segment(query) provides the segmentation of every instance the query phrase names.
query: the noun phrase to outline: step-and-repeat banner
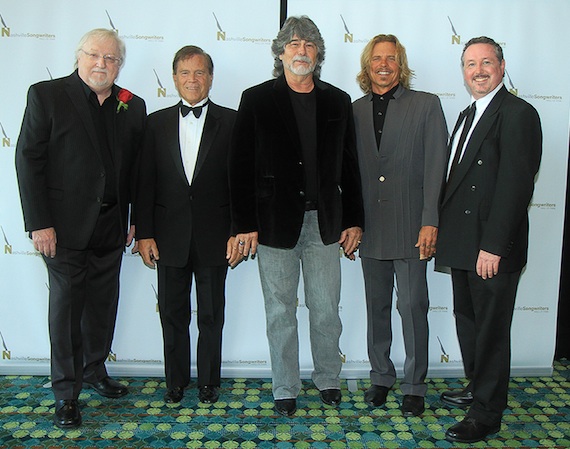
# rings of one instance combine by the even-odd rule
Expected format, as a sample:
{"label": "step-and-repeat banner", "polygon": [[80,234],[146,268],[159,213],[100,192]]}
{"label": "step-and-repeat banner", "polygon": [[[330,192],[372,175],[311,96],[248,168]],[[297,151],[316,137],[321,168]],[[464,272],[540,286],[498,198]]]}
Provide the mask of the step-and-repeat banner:
{"label": "step-and-repeat banner", "polygon": [[[145,98],[149,113],[179,101],[171,76],[172,55],[183,45],[196,44],[212,54],[215,70],[211,98],[217,103],[237,109],[242,90],[270,78],[273,65],[270,46],[279,29],[279,0],[213,0],[206,2],[175,0],[164,2],[137,0],[88,2],[23,0],[0,0],[0,231],[0,374],[49,374],[49,341],[47,327],[48,282],[45,265],[24,231],[14,166],[14,154],[29,85],[39,81],[66,76],[73,70],[75,48],[83,33],[97,27],[114,28],[127,44],[127,60],[117,83]],[[489,35],[504,47],[507,73],[504,81],[510,91],[534,105],[541,116],[544,135],[544,153],[530,210],[531,230],[529,262],[521,280],[514,318],[512,366],[514,375],[548,375],[551,371],[554,348],[568,154],[570,86],[568,82],[570,35],[565,19],[570,18],[570,3],[566,0],[535,1],[531,0],[481,0],[477,5],[455,0],[288,0],[288,15],[308,14],[318,25],[326,43],[326,58],[321,77],[348,92],[354,101],[362,95],[355,80],[361,51],[370,38],[379,33],[395,33],[406,47],[410,66],[417,74],[412,87],[439,95],[450,129],[469,100],[459,64],[463,45],[470,37]],[[156,302],[156,272],[145,267],[138,256],[125,252],[121,280],[121,294],[116,333],[108,365],[112,375],[163,376],[162,338]],[[263,303],[256,261],[247,261],[228,273],[226,319],[223,348],[223,376],[270,377],[270,366]],[[435,271],[432,261],[429,266],[430,304],[430,377],[462,376],[461,356],[455,332],[450,275]],[[340,312],[344,328],[340,346],[345,358],[343,376],[349,378],[367,377],[369,369],[366,347],[366,316],[361,264],[342,259],[342,295]],[[298,309],[302,372],[307,376],[312,368],[308,331],[308,315],[300,284]],[[401,372],[404,356],[399,317],[394,309],[392,357]],[[196,343],[196,320],[191,325],[192,340]]]}

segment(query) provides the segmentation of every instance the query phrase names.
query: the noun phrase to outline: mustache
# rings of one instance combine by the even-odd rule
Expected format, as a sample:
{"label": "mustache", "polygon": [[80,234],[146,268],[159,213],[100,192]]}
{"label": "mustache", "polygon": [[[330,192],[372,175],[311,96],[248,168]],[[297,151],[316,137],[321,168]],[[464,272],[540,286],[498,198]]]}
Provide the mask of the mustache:
{"label": "mustache", "polygon": [[309,64],[313,64],[311,63],[313,62],[309,57],[305,56],[298,55],[293,58],[292,62],[305,62]]}

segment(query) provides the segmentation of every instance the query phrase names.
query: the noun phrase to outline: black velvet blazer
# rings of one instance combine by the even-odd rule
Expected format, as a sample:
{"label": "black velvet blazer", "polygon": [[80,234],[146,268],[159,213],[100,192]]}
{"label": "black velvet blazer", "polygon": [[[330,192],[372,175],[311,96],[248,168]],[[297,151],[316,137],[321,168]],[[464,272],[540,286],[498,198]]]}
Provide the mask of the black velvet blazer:
{"label": "black velvet blazer", "polygon": [[[233,234],[258,231],[260,244],[282,248],[294,248],[300,234],[305,208],[305,177],[299,133],[285,78],[281,76],[248,89],[243,93],[232,137],[229,166]],[[330,244],[338,240],[342,231],[347,228],[356,226],[363,227],[364,219],[352,108],[349,96],[344,92],[325,82],[315,80],[317,123],[318,215],[321,236],[324,244]]]}

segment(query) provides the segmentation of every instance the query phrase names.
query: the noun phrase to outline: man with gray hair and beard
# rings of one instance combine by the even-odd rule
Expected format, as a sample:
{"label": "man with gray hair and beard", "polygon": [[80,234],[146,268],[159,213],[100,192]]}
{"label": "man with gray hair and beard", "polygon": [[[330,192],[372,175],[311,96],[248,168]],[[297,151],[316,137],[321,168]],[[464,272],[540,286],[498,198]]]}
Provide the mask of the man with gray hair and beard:
{"label": "man with gray hair and beard", "polygon": [[351,103],[348,94],[320,80],[321,65],[325,55],[324,41],[316,25],[306,16],[288,18],[272,44],[275,78],[246,90],[242,96],[233,132],[229,168],[233,232],[236,237],[229,263],[235,265],[243,258],[257,255],[266,313],[267,333],[271,358],[275,407],[280,414],[291,417],[297,409],[296,399],[301,389],[297,321],[297,292],[301,267],[304,281],[305,304],[309,311],[310,341],[314,367],[312,378],[325,404],[335,406],[341,402],[339,374],[342,366],[339,343],[342,328],[338,310],[340,299],[340,270],[339,245],[352,261],[361,239],[364,218]]}

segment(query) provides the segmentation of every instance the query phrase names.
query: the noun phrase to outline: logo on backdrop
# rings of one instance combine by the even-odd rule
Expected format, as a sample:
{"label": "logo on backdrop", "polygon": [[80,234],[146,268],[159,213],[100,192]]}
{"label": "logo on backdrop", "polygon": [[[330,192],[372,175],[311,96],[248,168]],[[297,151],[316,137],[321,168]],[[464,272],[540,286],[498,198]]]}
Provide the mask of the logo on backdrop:
{"label": "logo on backdrop", "polygon": [[[526,100],[530,102],[544,101],[549,102],[562,102],[563,97],[559,95],[548,95],[519,92],[519,89],[515,86],[509,73],[506,69],[505,72],[504,83],[510,93],[521,98]],[[502,42],[501,44],[503,47],[504,45]]]}
{"label": "logo on backdrop", "polygon": [[174,91],[176,93],[172,93],[168,94],[167,89],[163,84],[158,74],[154,68],[153,70],[154,74],[156,78],[157,84],[157,97],[172,98],[174,98],[178,99],[179,97],[178,92]]}
{"label": "logo on backdrop", "polygon": [[216,40],[224,42],[226,41],[231,42],[238,42],[258,44],[270,44],[271,39],[262,37],[246,36],[240,36],[242,37],[228,35],[228,34],[221,25],[219,20],[214,12],[212,12],[216,25],[217,30],[216,33]]}
{"label": "logo on backdrop", "polygon": [[4,253],[7,254],[12,254],[12,245],[9,243],[5,233],[3,227],[0,226],[0,228],[2,232],[5,244],[4,247]]}
{"label": "logo on backdrop", "polygon": [[2,353],[2,360],[10,360],[11,358],[11,353],[9,349],[7,347],[3,336],[1,332],[0,333],[0,340],[1,338],[3,348]]}
{"label": "logo on backdrop", "polygon": [[439,343],[441,352],[440,361],[440,363],[449,363],[449,354],[446,352],[444,347],[438,335],[437,339]]}
{"label": "logo on backdrop", "polygon": [[2,147],[11,147],[11,140],[9,136],[7,134],[1,122],[0,123],[0,130],[2,134]]}
{"label": "logo on backdrop", "polygon": [[132,34],[128,35],[121,35],[118,28],[116,27],[114,22],[109,12],[105,10],[109,23],[110,27],[124,40],[140,40],[160,42],[164,42],[164,36],[158,35]]}
{"label": "logo on backdrop", "polygon": [[459,34],[457,33],[452,21],[450,17],[448,15],[447,17],[450,23],[452,32],[451,43],[454,44],[461,44],[461,38]]}
{"label": "logo on backdrop", "polygon": [[46,33],[28,32],[21,32],[13,33],[11,29],[8,25],[4,19],[4,18],[0,13],[0,21],[1,25],[0,38],[30,38],[44,40],[55,40],[56,37],[55,34]]}
{"label": "logo on backdrop", "polygon": [[344,29],[344,35],[343,39],[344,43],[366,43],[369,41],[365,39],[356,39],[355,41],[353,33],[349,30],[348,26],[341,13],[340,17],[342,21]]}
{"label": "logo on backdrop", "polygon": [[523,312],[527,313],[540,314],[550,313],[550,307],[546,306],[531,305],[527,305],[525,306],[517,306],[514,310],[518,312]]}

